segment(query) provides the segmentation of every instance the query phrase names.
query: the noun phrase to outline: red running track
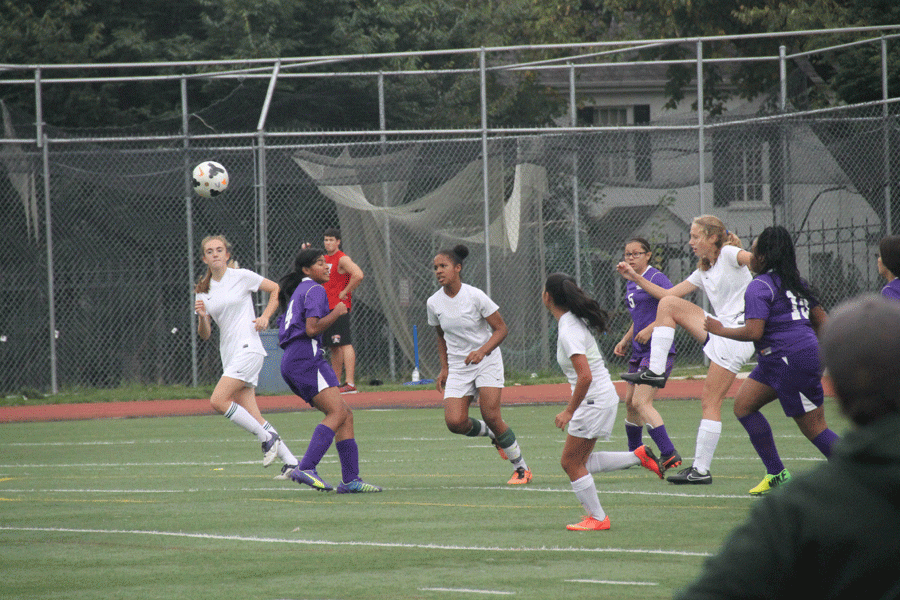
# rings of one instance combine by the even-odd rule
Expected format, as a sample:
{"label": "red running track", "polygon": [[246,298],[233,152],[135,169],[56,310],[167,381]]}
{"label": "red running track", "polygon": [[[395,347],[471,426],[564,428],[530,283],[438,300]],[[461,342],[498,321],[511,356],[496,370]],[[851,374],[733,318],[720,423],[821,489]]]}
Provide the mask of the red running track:
{"label": "red running track", "polygon": [[[0,423],[55,421],[145,417],[205,415],[215,414],[207,399],[185,399],[73,404],[55,404],[30,406],[0,407]],[[398,391],[374,391],[342,396],[350,407],[357,409],[388,408],[422,408],[441,407],[443,397],[432,387],[424,386]],[[567,402],[569,395],[569,385],[562,384],[511,386],[504,389],[502,399],[504,405],[527,404],[555,404]],[[684,399],[699,398],[703,384],[703,379],[668,380],[665,388],[658,390],[657,399]],[[257,401],[262,412],[280,412],[312,410],[307,404],[294,395],[281,396],[258,396]],[[624,396],[625,383],[618,380],[615,384],[620,397]],[[729,390],[728,397],[734,397],[741,382],[737,380]],[[826,388],[826,395],[834,395],[828,381],[822,381]]]}

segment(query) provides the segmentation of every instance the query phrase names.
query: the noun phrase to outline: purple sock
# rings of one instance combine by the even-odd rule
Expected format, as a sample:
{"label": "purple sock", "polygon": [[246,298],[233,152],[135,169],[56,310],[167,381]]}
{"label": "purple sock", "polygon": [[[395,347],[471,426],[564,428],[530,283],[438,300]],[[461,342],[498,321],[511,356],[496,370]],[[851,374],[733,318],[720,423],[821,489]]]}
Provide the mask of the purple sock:
{"label": "purple sock", "polygon": [[840,439],[838,435],[827,427],[811,441],[826,458],[830,458],[833,445]]}
{"label": "purple sock", "polygon": [[649,434],[652,440],[654,441],[662,455],[668,455],[675,452],[675,448],[668,435],[664,424],[657,427],[649,427]]}
{"label": "purple sock", "polygon": [[771,428],[765,417],[759,412],[754,412],[747,416],[738,419],[749,435],[751,442],[765,466],[768,474],[776,475],[785,469],[776,448]]}
{"label": "purple sock", "polygon": [[642,445],[642,441],[643,427],[634,424],[626,420],[625,424],[628,446],[629,451],[633,452]]}
{"label": "purple sock", "polygon": [[347,483],[359,478],[359,470],[358,447],[354,437],[349,439],[338,441],[335,445],[339,455],[342,473],[342,482]]}
{"label": "purple sock", "polygon": [[328,449],[331,445],[336,433],[322,423],[316,426],[306,451],[299,464],[299,469],[304,470],[315,469]]}

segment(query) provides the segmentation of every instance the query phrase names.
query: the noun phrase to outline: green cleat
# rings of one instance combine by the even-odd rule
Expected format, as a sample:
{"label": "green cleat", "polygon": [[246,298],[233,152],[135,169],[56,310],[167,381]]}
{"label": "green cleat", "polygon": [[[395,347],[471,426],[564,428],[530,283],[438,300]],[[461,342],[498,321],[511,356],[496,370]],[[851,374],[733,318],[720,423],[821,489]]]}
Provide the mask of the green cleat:
{"label": "green cleat", "polygon": [[372,493],[381,492],[382,488],[365,482],[360,479],[356,479],[348,483],[340,483],[335,492],[339,494],[348,493]]}
{"label": "green cleat", "polygon": [[749,491],[749,494],[755,496],[765,495],[773,489],[788,482],[791,478],[791,475],[786,468],[776,475],[767,474],[760,483]]}

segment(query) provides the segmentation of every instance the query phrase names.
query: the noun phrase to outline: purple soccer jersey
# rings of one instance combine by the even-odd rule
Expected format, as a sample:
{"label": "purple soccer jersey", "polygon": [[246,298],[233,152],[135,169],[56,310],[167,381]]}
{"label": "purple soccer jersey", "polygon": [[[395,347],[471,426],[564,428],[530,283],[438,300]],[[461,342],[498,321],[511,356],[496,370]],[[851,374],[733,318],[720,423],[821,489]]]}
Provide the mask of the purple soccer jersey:
{"label": "purple soccer jersey", "polygon": [[[659,301],[633,282],[629,280],[626,285],[625,303],[632,317],[634,336],[655,321]],[[674,286],[664,273],[651,266],[641,275],[647,280],[665,289],[669,289]],[[650,343],[641,344],[633,339],[632,346],[632,360],[650,356]],[[669,354],[675,354],[674,343]]]}
{"label": "purple soccer jersey", "polygon": [[809,319],[810,310],[816,306],[805,299],[781,288],[780,276],[768,272],[759,275],[751,281],[745,292],[745,319],[761,319],[766,322],[762,337],[754,343],[757,352],[764,356],[772,354],[781,355],[792,353],[805,348],[818,348],[818,341]]}
{"label": "purple soccer jersey", "polygon": [[881,295],[889,299],[900,301],[900,278],[896,278],[890,282],[882,288]]}
{"label": "purple soccer jersey", "polygon": [[324,358],[321,334],[310,338],[306,331],[306,318],[311,317],[322,318],[329,314],[327,295],[323,287],[309,278],[304,278],[294,291],[279,327],[279,344],[284,350],[281,365],[281,375],[293,392],[311,404],[316,395],[327,387],[335,387],[339,384],[332,368]]}
{"label": "purple soccer jersey", "polygon": [[[283,349],[297,344],[308,348],[307,356],[311,358],[316,355],[322,353],[321,334],[312,338],[306,334],[306,318],[311,317],[322,318],[329,314],[327,295],[324,288],[310,278],[304,278],[294,291],[289,302],[279,330],[279,344]],[[318,344],[313,344],[314,340]]]}

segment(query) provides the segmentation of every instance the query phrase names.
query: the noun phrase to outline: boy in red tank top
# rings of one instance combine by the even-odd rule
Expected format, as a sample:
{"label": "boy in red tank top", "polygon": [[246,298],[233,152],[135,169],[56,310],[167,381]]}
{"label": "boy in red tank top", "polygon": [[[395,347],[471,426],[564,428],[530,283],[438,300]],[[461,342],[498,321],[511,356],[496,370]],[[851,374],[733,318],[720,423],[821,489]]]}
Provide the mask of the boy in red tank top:
{"label": "boy in red tank top", "polygon": [[339,229],[332,228],[325,230],[323,244],[326,253],[324,257],[330,269],[330,279],[323,285],[326,291],[329,303],[329,309],[333,309],[340,301],[347,305],[348,313],[342,316],[327,330],[323,334],[323,343],[330,349],[332,367],[340,381],[342,369],[345,373],[345,384],[338,388],[342,394],[356,393],[355,380],[355,353],[350,332],[350,310],[352,306],[352,293],[361,282],[364,276],[363,272],[349,256],[341,251],[341,234]]}

